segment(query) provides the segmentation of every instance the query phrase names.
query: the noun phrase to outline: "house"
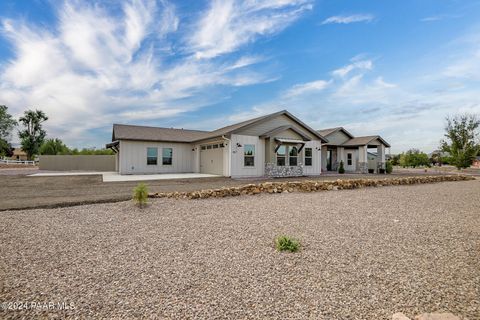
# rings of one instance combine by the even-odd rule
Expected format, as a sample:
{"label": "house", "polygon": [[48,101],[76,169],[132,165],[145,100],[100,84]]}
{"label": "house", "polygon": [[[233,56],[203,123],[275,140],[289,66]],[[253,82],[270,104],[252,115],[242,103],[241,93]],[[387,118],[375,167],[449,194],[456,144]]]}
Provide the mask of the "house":
{"label": "house", "polygon": [[471,166],[471,167],[476,168],[480,168],[480,156],[477,156],[473,161],[472,165]]}
{"label": "house", "polygon": [[13,153],[13,154],[10,158],[10,159],[15,160],[24,161],[28,160],[27,153],[20,148],[14,148]]}
{"label": "house", "polygon": [[[370,168],[378,173],[381,169],[385,169],[385,148],[391,147],[383,138],[377,135],[355,137],[342,127],[331,128],[319,130],[319,133],[329,141],[322,145],[322,171],[338,171],[339,163],[343,161],[345,172],[352,172],[367,173]],[[371,152],[369,157],[369,149],[374,149],[375,152]]]}
{"label": "house", "polygon": [[281,177],[311,175],[320,175],[324,163],[323,144],[328,144],[329,140],[284,109],[278,112],[252,119],[211,131],[206,131],[113,124],[112,142],[106,145],[116,152],[116,168],[120,174],[186,173],[206,173],[236,178],[245,177]]}

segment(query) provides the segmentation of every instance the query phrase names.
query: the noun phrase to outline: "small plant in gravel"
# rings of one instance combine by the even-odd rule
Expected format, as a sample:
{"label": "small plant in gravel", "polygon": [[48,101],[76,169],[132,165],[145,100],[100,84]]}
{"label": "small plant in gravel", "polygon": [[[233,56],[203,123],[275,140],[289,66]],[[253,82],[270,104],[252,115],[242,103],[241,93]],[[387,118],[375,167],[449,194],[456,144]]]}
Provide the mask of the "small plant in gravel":
{"label": "small plant in gravel", "polygon": [[344,165],[343,161],[340,161],[338,172],[340,174],[344,174],[345,172]]}
{"label": "small plant in gravel", "polygon": [[386,164],[386,172],[387,174],[391,174],[393,170],[393,166],[391,161],[387,161]]}
{"label": "small plant in gravel", "polygon": [[147,186],[143,183],[140,183],[134,188],[133,193],[133,199],[135,203],[141,207],[142,207],[147,204],[148,192]]}
{"label": "small plant in gravel", "polygon": [[290,237],[286,236],[280,236],[275,239],[275,245],[277,250],[280,251],[285,251],[294,252],[298,251],[300,245],[299,241]]}

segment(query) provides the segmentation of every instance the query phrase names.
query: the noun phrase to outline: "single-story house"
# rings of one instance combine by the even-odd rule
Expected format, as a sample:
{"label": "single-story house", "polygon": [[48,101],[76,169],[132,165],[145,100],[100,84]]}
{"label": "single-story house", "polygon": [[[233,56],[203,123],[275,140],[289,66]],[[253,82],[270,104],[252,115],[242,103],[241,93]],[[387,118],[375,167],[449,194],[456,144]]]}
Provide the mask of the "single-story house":
{"label": "single-story house", "polygon": [[[185,173],[207,173],[236,178],[243,177],[259,177],[266,176],[275,177],[313,175],[321,174],[324,162],[323,145],[330,142],[321,132],[313,129],[285,110],[252,119],[211,131],[206,131],[113,124],[112,142],[106,145],[116,152],[116,169],[121,174]],[[354,148],[354,144],[347,149]]]}
{"label": "single-story house", "polygon": [[480,168],[480,156],[477,156],[474,160],[472,164],[472,167],[475,168]]}
{"label": "single-story house", "polygon": [[15,160],[24,161],[28,160],[27,153],[20,148],[14,148],[12,156],[11,155],[10,159]]}
{"label": "single-story house", "polygon": [[[319,133],[329,141],[322,145],[322,171],[338,171],[339,166],[341,161],[343,161],[345,172],[352,172],[367,173],[369,169],[373,169],[377,174],[381,169],[385,169],[385,149],[391,146],[379,135],[355,137],[342,127],[331,128],[319,130]],[[374,152],[370,152],[370,157],[368,149],[374,149]]]}

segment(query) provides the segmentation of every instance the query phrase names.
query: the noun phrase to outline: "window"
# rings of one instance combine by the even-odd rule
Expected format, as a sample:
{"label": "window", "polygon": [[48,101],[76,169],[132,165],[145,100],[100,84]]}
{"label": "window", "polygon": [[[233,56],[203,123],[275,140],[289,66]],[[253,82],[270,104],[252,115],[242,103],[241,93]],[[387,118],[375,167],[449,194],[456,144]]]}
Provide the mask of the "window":
{"label": "window", "polygon": [[220,148],[224,148],[224,143],[222,143],[220,144],[219,145]]}
{"label": "window", "polygon": [[277,150],[277,166],[285,166],[286,162],[286,146],[279,146]]}
{"label": "window", "polygon": [[163,148],[162,151],[162,164],[165,165],[172,165],[173,148]]}
{"label": "window", "polygon": [[347,153],[347,165],[351,166],[352,164],[352,153]]}
{"label": "window", "polygon": [[214,144],[213,147],[213,149],[216,149],[220,146],[218,144]]}
{"label": "window", "polygon": [[212,149],[212,145],[207,145],[206,149],[207,148],[208,149]]}
{"label": "window", "polygon": [[297,166],[298,161],[298,148],[294,146],[293,146],[289,148],[289,165],[292,166]]}
{"label": "window", "polygon": [[254,166],[255,149],[255,145],[246,145],[248,144],[244,145],[244,166],[248,166],[249,167]]}
{"label": "window", "polygon": [[157,165],[158,151],[158,149],[156,148],[149,148],[151,147],[147,148],[147,165]]}
{"label": "window", "polygon": [[304,162],[305,166],[312,166],[312,148],[305,148],[305,160]]}
{"label": "window", "polygon": [[201,150],[206,150],[206,146],[201,146]]}

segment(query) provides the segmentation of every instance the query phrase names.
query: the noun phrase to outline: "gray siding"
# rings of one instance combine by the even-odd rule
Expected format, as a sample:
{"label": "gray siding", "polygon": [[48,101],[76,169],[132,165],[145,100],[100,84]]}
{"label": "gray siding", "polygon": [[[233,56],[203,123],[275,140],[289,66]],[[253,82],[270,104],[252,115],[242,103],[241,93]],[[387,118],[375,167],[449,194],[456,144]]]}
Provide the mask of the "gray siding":
{"label": "gray siding", "polygon": [[351,139],[346,135],[346,134],[341,131],[338,131],[326,137],[327,138],[329,142],[327,143],[335,145],[340,145],[349,140]]}
{"label": "gray siding", "polygon": [[243,129],[236,133],[240,135],[259,136],[265,133],[273,130],[281,126],[291,125],[302,132],[308,137],[312,139],[319,139],[316,137],[301,126],[296,122],[284,115],[280,115],[274,118],[250,127]]}
{"label": "gray siding", "polygon": [[[120,146],[119,169],[120,174],[140,174],[163,173],[185,173],[194,172],[194,158],[195,152],[192,150],[194,146],[188,143],[149,142],[120,140]],[[154,147],[158,148],[158,156],[157,165],[147,165],[147,147]],[[162,165],[162,148],[173,148],[173,154],[172,165]]]}

